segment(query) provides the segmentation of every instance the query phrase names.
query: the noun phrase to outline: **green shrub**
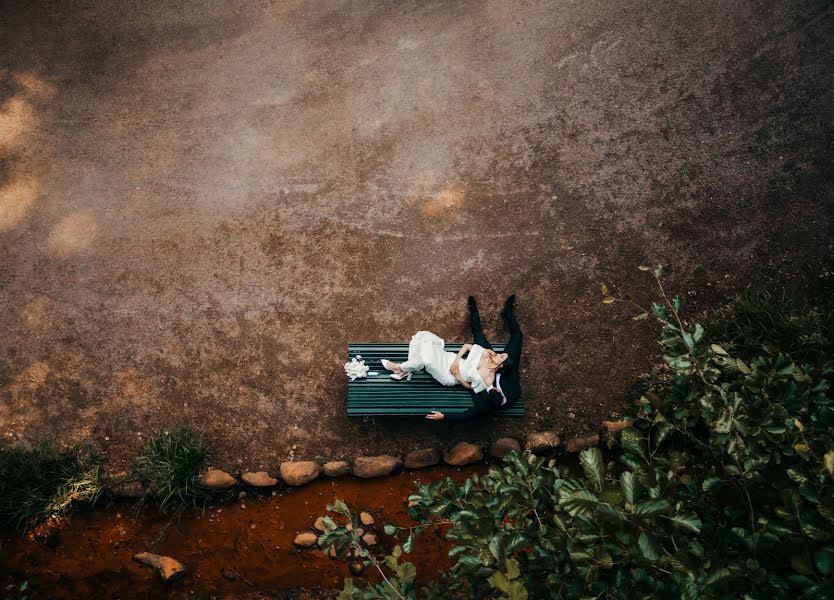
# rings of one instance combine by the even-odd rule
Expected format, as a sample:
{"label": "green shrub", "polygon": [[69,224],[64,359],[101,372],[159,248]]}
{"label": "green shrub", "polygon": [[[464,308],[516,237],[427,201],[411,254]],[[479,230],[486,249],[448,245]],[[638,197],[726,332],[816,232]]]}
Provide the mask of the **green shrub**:
{"label": "green shrub", "polygon": [[22,529],[33,528],[53,516],[66,516],[75,502],[95,503],[104,490],[104,483],[98,458],[84,453],[76,447],[61,450],[45,444],[30,450],[16,448],[0,448],[0,520]]}
{"label": "green shrub", "polygon": [[[520,600],[527,598],[827,598],[834,586],[834,409],[830,388],[834,363],[826,349],[831,303],[810,314],[768,309],[744,322],[738,314],[750,315],[749,306],[723,316],[737,322],[709,327],[683,319],[680,298],[666,296],[659,268],[654,270],[659,300],[645,309],[626,296],[614,298],[603,285],[604,303],[629,302],[639,310],[636,320],[653,319],[661,325],[662,370],[628,416],[633,423],[616,442],[617,460],[606,464],[601,449],[588,449],[579,454],[583,476],[575,477],[534,455],[511,453],[484,477],[472,476],[460,486],[449,478],[421,487],[409,497],[410,513],[419,525],[408,528],[386,527],[387,534],[408,535],[401,548],[408,551],[417,532],[432,527],[454,544],[450,554],[456,561],[443,588],[423,588],[424,598],[460,597]],[[390,589],[366,586],[346,598],[416,598],[416,593],[393,595]]]}
{"label": "green shrub", "polygon": [[211,496],[210,491],[198,485],[200,473],[207,467],[210,448],[209,443],[201,432],[186,428],[171,431],[157,431],[152,434],[142,447],[140,454],[135,460],[134,471],[137,478],[148,485],[149,497],[155,500],[163,512],[170,509],[179,510],[186,507],[196,507],[206,502]]}

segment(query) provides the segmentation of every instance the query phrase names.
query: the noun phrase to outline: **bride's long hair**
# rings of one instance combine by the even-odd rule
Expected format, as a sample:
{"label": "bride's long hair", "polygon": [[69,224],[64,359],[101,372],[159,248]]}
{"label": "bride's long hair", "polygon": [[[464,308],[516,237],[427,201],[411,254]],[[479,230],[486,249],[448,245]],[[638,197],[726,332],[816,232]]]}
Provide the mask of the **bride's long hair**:
{"label": "bride's long hair", "polygon": [[516,363],[510,355],[507,355],[506,360],[496,369],[496,373],[500,373],[502,374],[514,368]]}

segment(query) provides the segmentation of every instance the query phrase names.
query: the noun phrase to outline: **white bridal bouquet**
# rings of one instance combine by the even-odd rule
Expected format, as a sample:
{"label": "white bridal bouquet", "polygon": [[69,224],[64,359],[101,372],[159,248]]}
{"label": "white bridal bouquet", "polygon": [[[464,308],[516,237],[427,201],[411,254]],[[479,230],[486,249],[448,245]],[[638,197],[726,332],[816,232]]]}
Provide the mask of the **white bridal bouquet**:
{"label": "white bridal bouquet", "polygon": [[356,357],[345,363],[344,368],[347,375],[352,382],[358,378],[363,378],[367,376],[369,369],[360,355],[357,355]]}

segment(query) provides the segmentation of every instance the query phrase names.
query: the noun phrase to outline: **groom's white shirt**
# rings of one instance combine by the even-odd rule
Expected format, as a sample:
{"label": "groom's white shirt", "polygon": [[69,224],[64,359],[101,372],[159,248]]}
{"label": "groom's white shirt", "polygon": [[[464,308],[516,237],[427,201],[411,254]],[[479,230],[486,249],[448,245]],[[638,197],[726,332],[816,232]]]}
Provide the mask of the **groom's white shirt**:
{"label": "groom's white shirt", "polygon": [[498,390],[501,395],[503,399],[501,404],[502,406],[506,403],[507,399],[505,395],[500,387],[500,373],[497,373],[494,381],[494,385],[488,387],[486,390],[487,393],[494,388]]}

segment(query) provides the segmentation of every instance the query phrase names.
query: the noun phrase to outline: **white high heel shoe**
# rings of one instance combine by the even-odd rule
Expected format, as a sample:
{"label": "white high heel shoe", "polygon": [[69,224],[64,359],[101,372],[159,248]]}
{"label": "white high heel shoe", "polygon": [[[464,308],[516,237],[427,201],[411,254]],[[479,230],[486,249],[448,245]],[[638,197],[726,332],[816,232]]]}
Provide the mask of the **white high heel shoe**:
{"label": "white high heel shoe", "polygon": [[401,380],[404,378],[408,381],[410,381],[412,377],[412,373],[408,372],[402,371],[394,367],[395,363],[391,361],[385,359],[381,359],[380,361],[383,367],[387,370],[392,371],[390,378],[397,380]]}

